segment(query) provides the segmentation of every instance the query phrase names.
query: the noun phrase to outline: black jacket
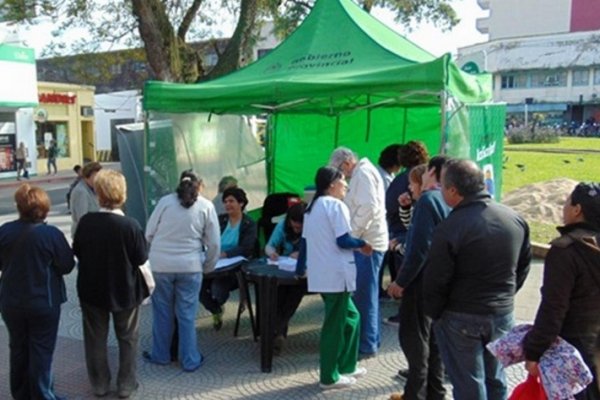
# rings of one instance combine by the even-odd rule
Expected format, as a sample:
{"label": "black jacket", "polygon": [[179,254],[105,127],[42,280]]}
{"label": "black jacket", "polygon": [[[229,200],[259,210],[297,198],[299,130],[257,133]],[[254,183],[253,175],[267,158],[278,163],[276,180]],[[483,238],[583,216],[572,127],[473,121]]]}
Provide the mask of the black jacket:
{"label": "black jacket", "polygon": [[0,270],[2,274],[0,281],[0,310],[44,311],[48,309],[57,308],[67,300],[63,275],[70,273],[74,266],[74,260],[73,253],[63,233],[54,226],[43,224],[36,224],[18,220],[4,224],[0,229]]}
{"label": "black jacket", "polygon": [[558,336],[574,344],[586,356],[592,354],[594,343],[600,331],[600,247],[596,250],[580,241],[583,237],[595,238],[596,242],[600,242],[600,234],[587,224],[572,224],[559,229],[562,236],[551,242],[552,247],[545,258],[543,286],[541,290],[542,298],[536,317],[533,329],[528,333],[523,342],[526,359],[536,362]]}
{"label": "black jacket", "polygon": [[[243,214],[240,227],[238,246],[226,252],[228,258],[239,256],[250,258],[254,257],[257,249],[257,225],[252,219],[245,214]],[[222,234],[227,225],[229,218],[227,214],[221,214],[219,217],[220,230]]]}
{"label": "black jacket", "polygon": [[511,209],[492,200],[487,192],[482,192],[472,197],[466,198],[457,205],[446,219],[439,224],[435,230],[424,278],[425,303],[426,313],[435,319],[439,318],[444,310],[473,314],[501,315],[513,311],[515,292],[519,290],[528,274],[532,255],[529,239],[529,229],[527,223]]}
{"label": "black jacket", "polygon": [[79,222],[74,238],[73,249],[79,261],[79,266],[77,282],[77,290],[80,301],[110,311],[121,311],[130,309],[140,305],[144,298],[149,295],[148,290],[139,268],[148,258],[148,248],[144,233],[137,221],[128,217],[108,212],[93,212],[84,215]]}

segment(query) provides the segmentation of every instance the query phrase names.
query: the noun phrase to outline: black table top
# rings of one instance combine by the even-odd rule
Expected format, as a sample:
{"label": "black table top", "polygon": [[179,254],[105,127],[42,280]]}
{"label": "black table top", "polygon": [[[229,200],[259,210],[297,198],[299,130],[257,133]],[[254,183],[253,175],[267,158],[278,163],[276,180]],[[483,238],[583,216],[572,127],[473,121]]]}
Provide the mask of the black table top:
{"label": "black table top", "polygon": [[283,285],[300,285],[306,280],[302,278],[297,278],[294,272],[280,270],[277,265],[269,265],[264,257],[260,259],[252,260],[242,266],[242,270],[246,273],[247,277],[252,280],[261,277],[272,277],[277,278],[278,284]]}
{"label": "black table top", "polygon": [[247,262],[246,260],[242,260],[231,265],[224,267],[216,269],[208,273],[204,274],[204,277],[209,279],[213,278],[217,278],[226,275],[230,275],[230,274],[235,272],[240,269],[240,267],[246,263]]}

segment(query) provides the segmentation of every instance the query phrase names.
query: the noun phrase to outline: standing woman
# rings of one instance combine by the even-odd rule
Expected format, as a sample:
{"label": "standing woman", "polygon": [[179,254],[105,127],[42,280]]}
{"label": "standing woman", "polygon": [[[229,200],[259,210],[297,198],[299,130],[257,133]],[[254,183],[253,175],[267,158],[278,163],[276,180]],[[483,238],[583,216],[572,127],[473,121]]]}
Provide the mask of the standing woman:
{"label": "standing woman", "polygon": [[44,223],[50,207],[50,200],[46,192],[38,187],[23,184],[17,190],[14,196],[20,219],[4,224],[0,228],[0,310],[9,334],[10,358],[10,387],[12,397],[17,400],[44,399],[53,400],[59,398],[54,394],[51,370],[51,364],[55,347],[62,303],[66,302],[66,292],[63,275],[68,274],[74,267],[73,254],[63,234],[58,228]]}
{"label": "standing woman", "polygon": [[594,363],[594,348],[600,333],[600,183],[579,183],[567,199],[563,208],[563,218],[564,226],[559,229],[561,236],[551,242],[551,247],[545,259],[542,298],[532,330],[524,337],[523,345],[526,362],[526,368],[531,375],[537,375],[539,359],[555,340],[558,335],[578,349],[587,365],[593,373],[594,381],[583,391],[574,396],[577,400],[600,400],[600,394],[597,384],[597,367]]}
{"label": "standing woman", "polygon": [[136,389],[138,385],[136,375],[136,357],[139,335],[139,307],[145,297],[149,296],[148,288],[138,267],[147,260],[147,243],[140,225],[133,219],[125,216],[121,209],[126,199],[126,184],[124,176],[117,171],[104,169],[97,172],[94,182],[94,188],[100,207],[99,212],[89,212],[82,217],[75,233],[73,248],[79,262],[79,269],[77,287],[82,313],[85,353],[88,376],[95,396],[101,397],[107,395],[110,387],[111,375],[109,368],[107,350],[107,340],[110,315],[112,317],[119,348],[119,369],[117,379],[118,398],[128,398]]}
{"label": "standing woman", "polygon": [[170,348],[174,329],[174,318],[176,317],[179,338],[178,351],[181,366],[184,371],[191,372],[199,368],[203,358],[197,347],[195,320],[198,307],[198,295],[201,285],[203,273],[212,271],[218,259],[220,250],[219,224],[213,203],[199,195],[202,187],[202,182],[193,171],[189,170],[182,172],[176,193],[165,196],[159,201],[148,222],[146,230],[146,236],[150,246],[149,258],[157,286],[152,296],[153,322],[152,330],[153,338],[152,353],[143,355],[153,363],[165,365],[171,362]]}
{"label": "standing woman", "polygon": [[366,369],[357,366],[360,325],[360,316],[350,295],[356,289],[356,269],[352,250],[356,249],[366,254],[372,253],[372,247],[363,240],[350,237],[350,217],[348,208],[342,201],[348,188],[343,175],[337,168],[323,167],[318,170],[316,177],[316,192],[313,200],[307,209],[305,217],[302,236],[305,246],[301,246],[301,251],[298,263],[301,267],[306,264],[307,270],[308,292],[320,292],[325,304],[325,317],[321,333],[320,346],[320,385],[323,390],[350,386],[356,382],[355,377],[366,375]]}

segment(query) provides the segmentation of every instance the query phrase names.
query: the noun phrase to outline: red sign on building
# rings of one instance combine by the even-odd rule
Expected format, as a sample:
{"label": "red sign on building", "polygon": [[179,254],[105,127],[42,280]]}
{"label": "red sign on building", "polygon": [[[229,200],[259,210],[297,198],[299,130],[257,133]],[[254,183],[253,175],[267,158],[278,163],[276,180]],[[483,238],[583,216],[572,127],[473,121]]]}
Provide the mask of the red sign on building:
{"label": "red sign on building", "polygon": [[67,104],[74,104],[77,96],[74,94],[49,93],[48,93],[40,93],[39,96],[39,102],[42,103]]}

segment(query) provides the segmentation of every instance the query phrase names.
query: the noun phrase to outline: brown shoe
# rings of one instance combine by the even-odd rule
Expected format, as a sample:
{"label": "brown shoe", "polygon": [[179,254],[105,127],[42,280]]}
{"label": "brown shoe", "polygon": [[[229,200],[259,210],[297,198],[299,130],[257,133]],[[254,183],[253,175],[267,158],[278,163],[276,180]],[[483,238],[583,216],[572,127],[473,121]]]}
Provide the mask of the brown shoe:
{"label": "brown shoe", "polygon": [[389,400],[403,400],[404,398],[402,393],[397,392],[390,394]]}

